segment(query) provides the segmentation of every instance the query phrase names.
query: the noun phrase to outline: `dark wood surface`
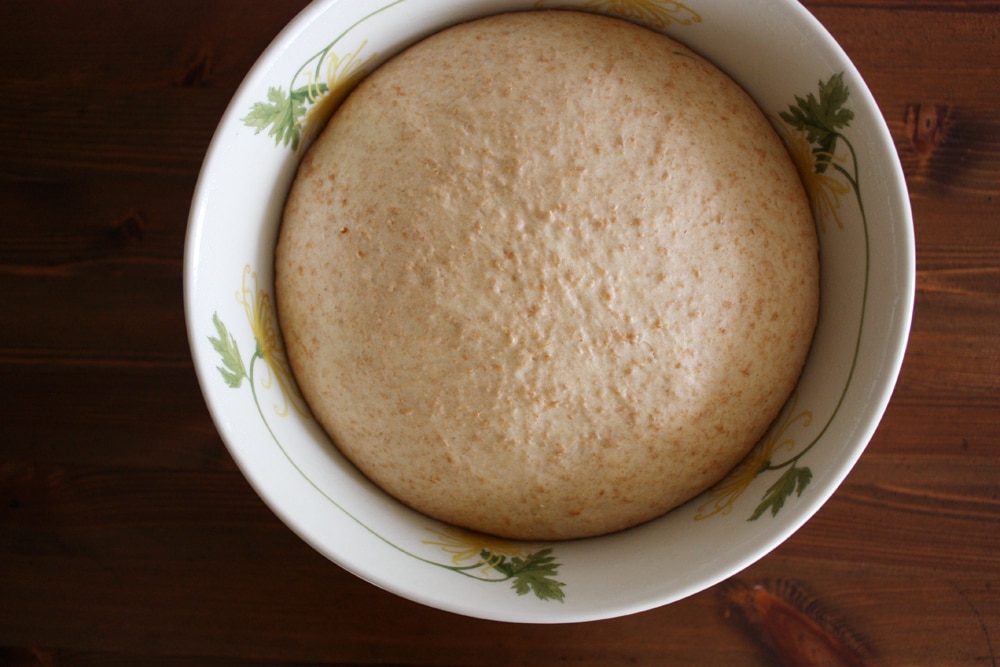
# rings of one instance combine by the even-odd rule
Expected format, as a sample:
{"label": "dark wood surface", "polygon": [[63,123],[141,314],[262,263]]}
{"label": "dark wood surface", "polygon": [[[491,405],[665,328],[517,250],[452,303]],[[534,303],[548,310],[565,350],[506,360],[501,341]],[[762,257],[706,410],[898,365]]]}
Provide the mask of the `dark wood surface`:
{"label": "dark wood surface", "polygon": [[36,1],[0,2],[0,500],[0,665],[745,665],[808,664],[767,648],[767,628],[783,627],[760,610],[781,599],[846,643],[865,665],[998,665],[1000,658],[1000,9],[998,2],[922,0],[811,0],[805,3],[838,39],[866,78],[889,123],[911,190],[918,254],[916,307],[907,359],[885,419],[855,471],[819,515],[777,550],[733,580],[665,608],[605,622],[558,626],[509,625],[469,619],[421,607],[370,586],[326,561],[283,526],[248,487],[219,439],[201,398],[189,356],[182,307],[182,252],[190,199],[204,151],[229,97],[261,51],[305,0]]}

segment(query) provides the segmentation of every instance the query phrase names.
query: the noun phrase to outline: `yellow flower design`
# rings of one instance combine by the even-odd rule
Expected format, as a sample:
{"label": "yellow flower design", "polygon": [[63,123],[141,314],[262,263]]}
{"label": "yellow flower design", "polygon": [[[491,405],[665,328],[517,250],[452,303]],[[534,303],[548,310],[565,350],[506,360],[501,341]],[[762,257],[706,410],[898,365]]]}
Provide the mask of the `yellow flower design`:
{"label": "yellow flower design", "polygon": [[[524,557],[529,553],[525,544],[458,528],[453,526],[447,526],[442,529],[426,528],[439,539],[434,540],[423,540],[424,544],[441,547],[443,551],[452,555],[452,561],[454,565],[461,565],[476,561],[482,561],[486,569],[492,566],[492,559],[497,559],[501,557]],[[484,551],[489,552],[491,560],[484,560],[482,555]]]}
{"label": "yellow flower design", "polygon": [[[325,80],[320,80],[319,76],[310,79],[306,87],[306,100],[310,105],[302,121],[303,136],[308,140],[314,138],[321,131],[342,101],[361,79],[368,73],[370,64],[377,54],[372,54],[362,60],[361,53],[367,44],[367,39],[354,52],[342,57],[330,51],[325,61],[326,67]],[[323,65],[316,68],[317,74]]]}
{"label": "yellow flower design", "polygon": [[[577,5],[561,5],[556,8],[563,9],[576,9],[613,15],[640,23],[654,29],[662,29],[672,24],[688,25],[701,22],[701,16],[682,3],[671,0],[587,0]],[[536,4],[537,8],[546,4],[545,0],[540,0]]]}
{"label": "yellow flower design", "polygon": [[742,462],[708,492],[708,500],[700,507],[694,519],[701,520],[717,514],[728,515],[731,511],[734,503],[772,459],[773,455],[782,448],[791,449],[795,446],[794,438],[786,437],[786,433],[793,422],[802,421],[801,427],[806,427],[812,422],[812,414],[810,410],[802,410],[797,412],[798,392],[794,392],[780,417]]}
{"label": "yellow flower design", "polygon": [[275,410],[279,416],[287,416],[289,404],[300,414],[307,415],[306,405],[294,381],[277,324],[275,310],[270,295],[259,287],[257,273],[252,271],[250,265],[245,265],[241,289],[237,294],[237,301],[243,305],[256,342],[256,355],[264,360],[268,372],[260,384],[267,390],[276,381],[281,391],[284,403],[275,405]]}
{"label": "yellow flower design", "polygon": [[827,168],[837,162],[841,162],[845,159],[826,152],[814,152],[812,145],[808,142],[806,131],[798,129],[789,129],[782,125],[777,124],[790,154],[798,169],[800,176],[809,198],[814,218],[821,232],[826,233],[826,220],[832,220],[838,228],[843,229],[843,222],[840,217],[840,198],[852,192],[850,184],[836,176],[837,170]]}

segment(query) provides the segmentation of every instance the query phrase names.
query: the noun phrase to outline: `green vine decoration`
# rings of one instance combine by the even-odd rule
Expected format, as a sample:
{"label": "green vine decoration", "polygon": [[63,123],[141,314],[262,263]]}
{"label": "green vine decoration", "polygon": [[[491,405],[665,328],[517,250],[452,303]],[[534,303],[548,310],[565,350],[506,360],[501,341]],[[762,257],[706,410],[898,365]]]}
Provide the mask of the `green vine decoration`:
{"label": "green vine decoration", "polygon": [[[512,589],[521,596],[533,593],[541,600],[555,600],[561,602],[565,600],[564,584],[555,579],[560,565],[552,554],[552,548],[545,548],[525,555],[512,557],[494,554],[484,549],[479,555],[479,561],[470,565],[463,566],[432,563],[439,566],[478,580],[491,583],[511,582]],[[478,569],[486,569],[499,576],[486,576],[476,575],[473,571]]]}
{"label": "green vine decoration", "polygon": [[269,87],[266,100],[254,103],[248,114],[240,119],[245,125],[254,129],[256,134],[266,131],[274,140],[276,146],[291,147],[294,151],[306,140],[314,138],[326,123],[342,100],[368,72],[376,54],[361,58],[367,44],[365,40],[354,52],[340,55],[333,48],[360,24],[406,0],[396,0],[385,5],[363,17],[347,28],[331,42],[301,65],[292,76],[286,88],[279,86]]}
{"label": "green vine decoration", "polygon": [[[865,242],[865,267],[863,299],[867,298],[869,275],[869,254],[868,223],[860,190],[857,153],[843,130],[849,127],[855,116],[853,111],[845,107],[849,97],[849,88],[845,85],[842,72],[833,75],[825,82],[819,81],[818,97],[811,92],[805,97],[795,96],[795,104],[779,115],[788,126],[802,133],[812,150],[813,160],[812,174],[804,180],[812,201],[824,196],[830,205],[829,193],[841,192],[830,182],[828,170],[831,169],[845,178],[853,193],[861,215]],[[774,517],[793,493],[800,496],[813,477],[810,467],[798,465],[800,461],[824,435],[842,405],[857,365],[865,309],[863,300],[856,342],[847,379],[830,418],[813,440],[792,457],[778,464],[769,459],[757,472],[758,476],[771,471],[785,470],[777,481],[768,488],[761,502],[748,520],[756,520],[769,510]],[[836,157],[839,142],[845,145],[850,157],[850,169],[844,166],[844,159]],[[839,208],[839,200],[833,198],[831,207],[836,214]],[[840,218],[837,214],[835,218],[840,227]]]}

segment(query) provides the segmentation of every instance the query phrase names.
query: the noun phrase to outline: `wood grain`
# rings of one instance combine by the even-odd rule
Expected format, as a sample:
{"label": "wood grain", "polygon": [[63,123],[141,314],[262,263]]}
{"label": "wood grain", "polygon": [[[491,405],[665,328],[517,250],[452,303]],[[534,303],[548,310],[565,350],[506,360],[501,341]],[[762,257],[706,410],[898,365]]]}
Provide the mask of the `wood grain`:
{"label": "wood grain", "polygon": [[165,3],[41,1],[0,6],[0,322],[0,665],[635,665],[788,665],[767,630],[734,607],[732,592],[768,585],[797,611],[846,633],[864,665],[997,665],[1000,660],[1000,116],[1000,3],[977,0],[810,0],[804,3],[837,38],[867,81],[890,128],[910,189],[918,251],[916,308],[906,363],[885,417],[857,468],[815,518],[771,554],[726,583],[668,607],[605,622],[548,627],[491,623],[430,610],[380,590],[330,564],[291,533],[259,500],[230,459],[204,407],[190,361],[181,295],[183,246],[190,196],[215,125],[246,70],[305,0],[247,3],[234,0],[189,0]]}

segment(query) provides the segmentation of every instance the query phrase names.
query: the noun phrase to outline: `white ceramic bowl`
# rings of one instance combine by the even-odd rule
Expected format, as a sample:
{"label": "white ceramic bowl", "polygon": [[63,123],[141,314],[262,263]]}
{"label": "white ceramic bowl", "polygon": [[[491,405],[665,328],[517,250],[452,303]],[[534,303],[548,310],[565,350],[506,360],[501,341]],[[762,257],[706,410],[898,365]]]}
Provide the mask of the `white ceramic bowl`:
{"label": "white ceramic bowl", "polygon": [[[193,202],[185,258],[186,315],[196,370],[214,421],[241,470],[272,510],[308,543],[343,568],[398,595],[444,610],[494,620],[545,623],[585,621],[624,615],[670,603],[724,580],[767,554],[807,521],[838,487],[863,452],[887,405],[904,355],[914,292],[914,247],[908,197],[894,145],[876,103],[852,63],[822,26],[794,0],[735,2],[731,0],[381,0],[321,0],[304,10],[275,40],[251,70],[222,119],[207,155]],[[768,434],[740,467],[713,489],[660,519],[614,535],[552,544],[502,541],[457,530],[407,509],[367,481],[338,452],[305,410],[288,370],[273,310],[273,249],[285,195],[310,135],[341,93],[362,74],[421,37],[458,22],[501,10],[575,7],[622,16],[663,31],[712,60],[746,88],[786,138],[813,199],[821,245],[822,307],[814,344],[798,388]]]}

